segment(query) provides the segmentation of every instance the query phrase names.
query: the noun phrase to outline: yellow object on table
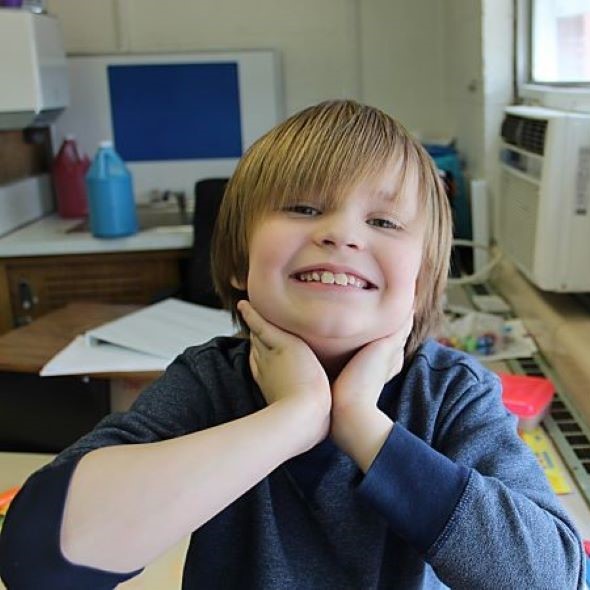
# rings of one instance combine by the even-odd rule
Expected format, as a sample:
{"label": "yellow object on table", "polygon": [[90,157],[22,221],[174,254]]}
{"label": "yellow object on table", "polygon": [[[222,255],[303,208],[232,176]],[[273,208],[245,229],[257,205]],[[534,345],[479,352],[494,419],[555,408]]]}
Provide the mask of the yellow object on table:
{"label": "yellow object on table", "polygon": [[534,453],[538,460],[553,490],[557,494],[568,494],[572,492],[571,487],[561,470],[554,450],[551,445],[547,435],[541,427],[537,427],[529,431],[524,431],[520,433],[521,437]]}

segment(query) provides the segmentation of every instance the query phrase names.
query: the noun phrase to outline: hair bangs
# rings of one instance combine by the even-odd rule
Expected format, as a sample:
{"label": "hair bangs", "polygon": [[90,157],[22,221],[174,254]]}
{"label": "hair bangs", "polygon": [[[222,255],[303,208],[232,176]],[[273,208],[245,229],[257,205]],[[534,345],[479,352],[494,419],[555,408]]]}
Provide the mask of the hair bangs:
{"label": "hair bangs", "polygon": [[[285,122],[281,129],[267,143],[264,160],[266,173],[260,176],[259,193],[262,198],[256,200],[264,207],[259,213],[275,210],[303,201],[323,207],[336,206],[355,185],[375,179],[391,164],[401,158],[405,160],[407,155],[398,133],[387,117],[370,109],[351,110],[344,104],[339,108],[310,113]],[[401,161],[399,170],[404,172],[405,168]]]}

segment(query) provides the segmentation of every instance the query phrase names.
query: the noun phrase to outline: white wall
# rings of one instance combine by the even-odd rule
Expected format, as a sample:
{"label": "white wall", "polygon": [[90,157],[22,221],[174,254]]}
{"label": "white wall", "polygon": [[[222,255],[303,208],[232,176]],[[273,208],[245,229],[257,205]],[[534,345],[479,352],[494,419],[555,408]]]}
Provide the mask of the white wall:
{"label": "white wall", "polygon": [[481,178],[487,181],[490,219],[496,202],[499,136],[504,107],[512,101],[512,21],[513,17],[512,0],[445,0],[444,20],[446,48],[445,52],[446,94],[450,124],[454,131],[458,149],[465,161],[468,177],[475,179]]}
{"label": "white wall", "polygon": [[446,0],[444,15],[445,39],[446,43],[445,54],[445,88],[448,113],[457,142],[457,146],[474,176],[481,176],[483,172],[483,99],[482,13],[480,0]]}
{"label": "white wall", "polygon": [[447,137],[453,134],[454,129],[448,115],[448,107],[445,95],[445,37],[444,22],[445,2],[426,0],[362,0],[360,5],[361,57],[361,86],[362,100],[379,107],[402,120],[408,128],[425,138]]}
{"label": "white wall", "polygon": [[357,0],[202,0],[198,1],[178,0],[159,1],[155,0],[49,0],[47,9],[58,15],[62,24],[68,53],[113,53],[123,51],[135,53],[238,49],[277,49],[281,54],[287,115],[326,98],[359,97],[358,57],[359,53]]}
{"label": "white wall", "polygon": [[497,158],[499,146],[499,133],[502,120],[504,107],[513,101],[513,48],[512,44],[513,12],[512,0],[484,0],[483,15],[483,52],[484,58],[483,65],[484,87],[484,131],[485,135],[484,146],[485,154],[484,173],[488,176],[493,175],[497,168]]}
{"label": "white wall", "polygon": [[147,0],[48,0],[48,9],[60,17],[68,53],[161,52],[265,48],[277,49],[282,57],[286,113],[290,114],[306,106],[328,98],[348,97],[360,99],[380,107],[402,119],[410,129],[429,137],[450,133],[444,100],[444,70],[442,11],[441,3],[430,0],[289,0],[170,0],[166,2]]}

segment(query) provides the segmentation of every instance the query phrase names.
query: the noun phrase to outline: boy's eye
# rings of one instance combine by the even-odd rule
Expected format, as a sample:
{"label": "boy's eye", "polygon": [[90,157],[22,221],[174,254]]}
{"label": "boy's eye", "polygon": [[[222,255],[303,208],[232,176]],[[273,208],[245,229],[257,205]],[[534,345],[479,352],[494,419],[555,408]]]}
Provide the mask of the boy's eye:
{"label": "boy's eye", "polygon": [[308,205],[300,204],[294,204],[296,205],[286,206],[285,211],[299,215],[306,216],[315,216],[320,214],[320,211],[316,208],[312,206]]}
{"label": "boy's eye", "polygon": [[373,226],[385,229],[401,229],[401,225],[389,219],[378,218],[368,219],[368,224]]}

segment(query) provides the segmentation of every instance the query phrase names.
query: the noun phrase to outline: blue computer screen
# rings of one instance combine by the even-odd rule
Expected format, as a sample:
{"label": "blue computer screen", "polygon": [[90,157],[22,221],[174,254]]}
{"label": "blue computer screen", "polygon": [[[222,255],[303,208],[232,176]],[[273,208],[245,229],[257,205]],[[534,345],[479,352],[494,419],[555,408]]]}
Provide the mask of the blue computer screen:
{"label": "blue computer screen", "polygon": [[107,69],[115,147],[125,161],[150,161],[225,158],[236,158],[242,156],[242,142],[237,63],[187,63],[124,65],[109,65]]}

